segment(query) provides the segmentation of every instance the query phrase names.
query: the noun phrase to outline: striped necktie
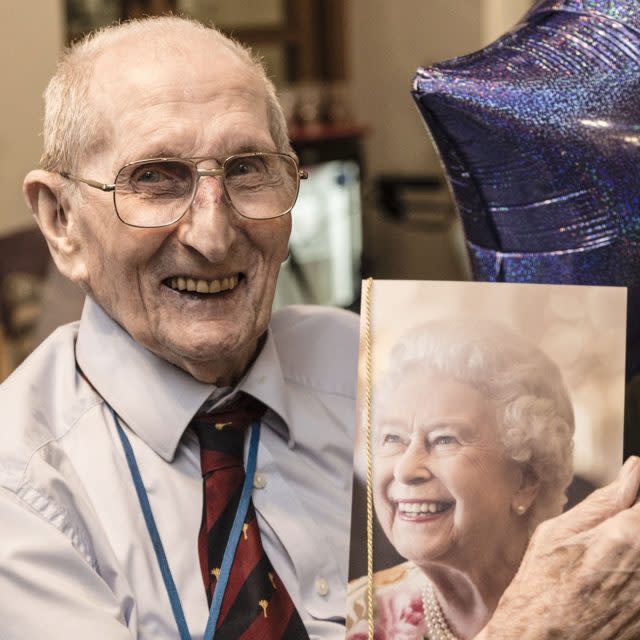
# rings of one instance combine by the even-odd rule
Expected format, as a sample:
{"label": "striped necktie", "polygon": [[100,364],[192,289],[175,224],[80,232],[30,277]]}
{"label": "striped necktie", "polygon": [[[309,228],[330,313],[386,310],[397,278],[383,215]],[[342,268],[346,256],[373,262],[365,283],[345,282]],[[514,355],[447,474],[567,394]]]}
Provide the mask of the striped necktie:
{"label": "striped necktie", "polygon": [[[191,422],[200,442],[204,495],[203,516],[198,541],[198,547],[201,569],[208,600],[210,605],[226,546],[238,506],[245,477],[243,461],[243,443],[247,428],[264,414],[266,407],[256,399],[244,393],[231,407],[214,412],[197,414]],[[273,568],[263,548],[252,500],[249,506],[224,595],[216,629],[215,640],[305,640],[308,635],[300,617],[284,585]]]}

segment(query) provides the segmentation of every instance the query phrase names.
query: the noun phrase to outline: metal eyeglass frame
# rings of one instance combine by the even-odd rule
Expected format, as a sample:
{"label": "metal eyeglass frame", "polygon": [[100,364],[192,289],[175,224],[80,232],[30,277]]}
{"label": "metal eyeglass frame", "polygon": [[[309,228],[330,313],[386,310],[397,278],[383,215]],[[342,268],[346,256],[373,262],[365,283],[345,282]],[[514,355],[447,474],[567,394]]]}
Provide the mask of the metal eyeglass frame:
{"label": "metal eyeglass frame", "polygon": [[[246,219],[255,220],[269,220],[281,217],[291,211],[297,199],[301,180],[308,178],[308,172],[300,168],[296,158],[289,154],[276,152],[251,152],[247,153],[234,154],[221,161],[213,156],[206,156],[190,158],[168,157],[147,158],[128,163],[121,167],[116,174],[114,183],[110,184],[77,176],[66,172],[58,172],[64,178],[78,181],[105,192],[113,192],[113,204],[117,217],[122,223],[135,228],[159,228],[171,226],[181,220],[189,210],[195,198],[199,179],[206,176],[221,177],[225,196],[228,202],[237,214]],[[123,220],[116,205],[116,192],[118,176],[128,167],[135,165],[142,165],[160,161],[176,161],[193,166],[195,177],[193,191],[188,205],[180,216],[170,222],[157,225],[137,225]],[[240,158],[263,157],[266,156],[275,156],[284,157],[293,162],[296,170],[297,182],[295,195],[291,207],[277,215],[266,218],[252,218],[241,213],[235,206],[227,190],[225,179],[225,168],[229,162]],[[220,163],[220,167],[216,169],[201,169],[196,165],[207,160],[214,160]]]}

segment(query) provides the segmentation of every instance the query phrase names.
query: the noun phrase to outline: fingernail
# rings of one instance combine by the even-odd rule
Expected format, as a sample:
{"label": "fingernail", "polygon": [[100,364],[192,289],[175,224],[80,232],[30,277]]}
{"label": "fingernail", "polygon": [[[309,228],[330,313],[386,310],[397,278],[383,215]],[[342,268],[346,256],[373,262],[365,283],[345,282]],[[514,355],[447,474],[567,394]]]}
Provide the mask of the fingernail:
{"label": "fingernail", "polygon": [[619,475],[619,479],[621,482],[621,494],[624,495],[631,491],[636,492],[639,480],[637,471],[640,463],[640,459],[636,456],[631,456],[624,464]]}
{"label": "fingernail", "polygon": [[636,469],[640,460],[639,456],[631,455],[625,462],[622,469],[625,473],[629,473]]}

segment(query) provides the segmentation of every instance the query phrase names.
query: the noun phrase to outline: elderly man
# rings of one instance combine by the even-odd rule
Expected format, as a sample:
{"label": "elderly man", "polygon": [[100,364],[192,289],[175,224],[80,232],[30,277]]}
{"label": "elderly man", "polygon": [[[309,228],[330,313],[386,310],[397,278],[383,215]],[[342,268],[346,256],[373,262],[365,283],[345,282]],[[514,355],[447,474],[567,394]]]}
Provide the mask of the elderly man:
{"label": "elderly man", "polygon": [[[245,50],[213,30],[174,17],[125,24],[100,33],[68,51],[46,93],[43,169],[27,175],[24,191],[59,269],[89,295],[80,323],[57,330],[2,387],[0,453],[0,619],[3,639],[47,638],[170,639],[178,638],[259,639],[343,639],[357,336],[357,319],[344,311],[295,308],[270,316],[278,269],[287,254],[291,211],[303,173],[292,157],[281,110],[264,72]],[[624,468],[619,481],[596,496],[581,511],[550,523],[534,543],[482,639],[564,637],[621,638],[603,627],[586,627],[582,597],[586,589],[598,596],[588,606],[591,617],[635,634],[631,605],[638,593],[637,579],[619,589],[620,580],[603,580],[593,567],[621,569],[627,578],[637,565],[634,532],[640,519],[631,505],[640,480],[636,459]],[[604,617],[613,605],[621,613]]]}

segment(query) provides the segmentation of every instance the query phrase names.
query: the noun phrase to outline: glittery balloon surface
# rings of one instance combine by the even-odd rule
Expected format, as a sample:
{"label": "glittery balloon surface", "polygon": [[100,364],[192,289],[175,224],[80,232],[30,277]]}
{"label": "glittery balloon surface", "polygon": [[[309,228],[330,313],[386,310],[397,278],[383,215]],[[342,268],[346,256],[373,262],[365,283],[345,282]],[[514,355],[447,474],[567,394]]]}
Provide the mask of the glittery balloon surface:
{"label": "glittery balloon surface", "polygon": [[412,92],[438,149],[463,223],[475,278],[481,280],[540,283],[562,283],[629,286],[628,374],[640,373],[640,2],[636,0],[542,0],[510,32],[482,51],[418,70]]}

